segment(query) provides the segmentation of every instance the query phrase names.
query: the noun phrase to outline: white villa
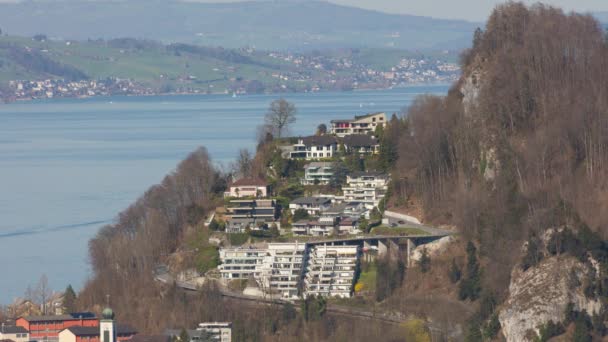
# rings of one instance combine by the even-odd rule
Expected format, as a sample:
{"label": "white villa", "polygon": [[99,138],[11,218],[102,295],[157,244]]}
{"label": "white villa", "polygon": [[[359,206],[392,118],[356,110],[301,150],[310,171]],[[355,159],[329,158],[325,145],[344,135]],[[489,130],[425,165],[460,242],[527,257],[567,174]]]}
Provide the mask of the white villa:
{"label": "white villa", "polygon": [[286,157],[290,159],[300,159],[313,160],[327,158],[331,158],[338,152],[338,144],[337,140],[334,136],[326,135],[319,136],[312,136],[299,138],[296,144],[286,147],[288,148],[285,153]]}

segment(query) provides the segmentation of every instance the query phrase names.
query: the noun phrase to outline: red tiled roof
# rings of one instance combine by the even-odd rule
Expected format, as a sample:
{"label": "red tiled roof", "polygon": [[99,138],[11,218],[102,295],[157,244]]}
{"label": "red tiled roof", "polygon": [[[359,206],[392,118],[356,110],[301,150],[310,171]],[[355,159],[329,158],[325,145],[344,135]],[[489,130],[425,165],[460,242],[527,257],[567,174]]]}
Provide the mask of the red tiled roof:
{"label": "red tiled roof", "polygon": [[263,180],[259,179],[247,178],[242,178],[232,183],[231,187],[240,186],[267,186],[267,183]]}

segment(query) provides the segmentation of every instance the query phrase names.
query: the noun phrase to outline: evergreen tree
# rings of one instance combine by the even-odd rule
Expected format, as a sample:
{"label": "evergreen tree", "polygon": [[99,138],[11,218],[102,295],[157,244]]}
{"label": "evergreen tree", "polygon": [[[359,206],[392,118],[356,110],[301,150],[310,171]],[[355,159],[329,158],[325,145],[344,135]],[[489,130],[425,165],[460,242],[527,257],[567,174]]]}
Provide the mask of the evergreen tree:
{"label": "evergreen tree", "polygon": [[418,261],[418,265],[422,273],[426,273],[430,270],[431,266],[431,259],[426,248],[423,248],[421,254],[420,260]]}
{"label": "evergreen tree", "polygon": [[189,334],[188,333],[185,328],[183,328],[180,334],[179,338],[180,342],[189,342],[190,340]]}
{"label": "evergreen tree", "polygon": [[452,283],[457,283],[461,278],[462,273],[460,269],[456,263],[455,258],[454,259],[453,257],[451,266],[448,273],[449,278]]}
{"label": "evergreen tree", "polygon": [[65,310],[65,312],[69,313],[76,312],[76,303],[77,296],[71,285],[68,285],[64,293],[63,302],[63,306]]}
{"label": "evergreen tree", "polygon": [[467,263],[466,276],[460,284],[459,293],[459,297],[461,300],[470,299],[473,301],[477,299],[481,291],[481,273],[479,265],[477,258],[477,250],[474,244],[470,240],[467,245]]}

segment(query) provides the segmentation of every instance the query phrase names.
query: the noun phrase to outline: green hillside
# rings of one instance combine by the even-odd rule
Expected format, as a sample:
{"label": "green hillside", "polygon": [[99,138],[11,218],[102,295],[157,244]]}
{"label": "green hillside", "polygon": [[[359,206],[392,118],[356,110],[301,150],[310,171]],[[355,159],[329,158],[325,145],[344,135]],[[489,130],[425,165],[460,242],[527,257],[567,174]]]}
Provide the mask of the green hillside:
{"label": "green hillside", "polygon": [[[250,49],[230,49],[184,44],[163,44],[159,42],[126,38],[107,40],[66,41],[48,39],[42,35],[31,37],[0,36],[0,84],[6,84],[12,81],[37,81],[49,79],[72,81],[89,80],[123,79],[136,84],[141,90],[136,93],[177,92],[245,92],[249,93],[287,91],[301,91],[315,89],[336,90],[352,88],[352,85],[381,87],[394,85],[383,78],[382,72],[389,71],[403,59],[436,61],[441,59],[445,63],[456,63],[457,53],[435,52],[424,53],[389,49],[340,49],[300,53],[273,52]],[[369,70],[378,71],[370,74]]]}

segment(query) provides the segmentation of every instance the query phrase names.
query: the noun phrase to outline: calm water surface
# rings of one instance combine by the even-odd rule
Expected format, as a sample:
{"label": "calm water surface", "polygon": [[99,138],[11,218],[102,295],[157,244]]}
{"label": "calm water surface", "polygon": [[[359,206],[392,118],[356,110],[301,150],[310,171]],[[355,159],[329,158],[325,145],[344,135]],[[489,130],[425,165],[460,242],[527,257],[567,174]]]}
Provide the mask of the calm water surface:
{"label": "calm water surface", "polygon": [[[114,97],[104,98],[35,101],[0,106],[0,303],[8,304],[22,294],[29,284],[34,285],[42,274],[46,274],[53,289],[62,291],[69,282],[79,289],[90,273],[87,254],[87,242],[101,226],[107,223],[152,185],[157,183],[189,153],[199,146],[206,146],[216,164],[228,165],[242,147],[253,149],[255,143],[256,127],[261,124],[267,107],[277,95],[253,95],[234,98],[222,95],[193,96]],[[292,130],[297,135],[312,134],[319,123],[328,123],[331,118],[348,118],[354,115],[377,111],[396,112],[409,105],[415,96],[424,93],[446,94],[448,87],[434,85],[376,91],[285,95],[286,99],[295,103],[298,109],[297,121]]]}

